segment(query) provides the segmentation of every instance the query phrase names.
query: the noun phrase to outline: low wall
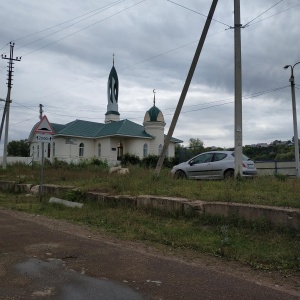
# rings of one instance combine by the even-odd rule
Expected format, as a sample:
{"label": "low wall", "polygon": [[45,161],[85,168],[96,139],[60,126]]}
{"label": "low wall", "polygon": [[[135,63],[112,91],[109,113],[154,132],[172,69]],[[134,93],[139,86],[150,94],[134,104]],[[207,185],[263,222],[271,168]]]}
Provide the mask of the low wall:
{"label": "low wall", "polygon": [[259,175],[268,175],[281,174],[283,175],[296,176],[295,161],[255,161],[255,167],[257,168],[258,174]]}
{"label": "low wall", "polygon": [[[18,162],[26,164],[31,164],[32,162],[32,157],[15,157],[7,156],[7,164],[17,163]],[[4,164],[3,163],[3,158],[4,157],[0,156],[0,165]]]}
{"label": "low wall", "polygon": [[[276,226],[290,227],[300,231],[300,209],[286,208],[235,203],[225,202],[218,202],[194,201],[184,198],[165,197],[149,195],[132,196],[128,195],[118,195],[114,196],[106,193],[86,192],[86,198],[91,201],[94,201],[113,204],[121,204],[127,206],[134,206],[142,208],[148,208],[176,214],[187,214],[191,213],[228,217],[233,216],[248,220],[264,220]],[[0,181],[0,191],[7,191],[24,192],[38,194],[40,185],[20,184],[13,181]],[[58,195],[68,190],[74,190],[77,188],[70,186],[47,185],[46,183],[43,187],[43,194]]]}

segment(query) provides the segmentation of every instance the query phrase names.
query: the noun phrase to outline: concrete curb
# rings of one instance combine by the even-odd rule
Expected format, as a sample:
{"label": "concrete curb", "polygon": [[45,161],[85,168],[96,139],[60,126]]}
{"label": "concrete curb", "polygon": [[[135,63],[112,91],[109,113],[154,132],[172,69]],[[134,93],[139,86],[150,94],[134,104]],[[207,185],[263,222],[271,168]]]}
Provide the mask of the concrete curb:
{"label": "concrete curb", "polygon": [[[136,197],[127,195],[120,195],[114,196],[106,193],[86,192],[86,198],[91,201],[113,204],[121,204],[126,206],[130,206],[154,209],[170,213],[179,214],[187,214],[192,213],[216,216],[221,216],[228,217],[233,216],[251,221],[258,220],[263,220],[269,222],[274,225],[279,226],[293,228],[300,231],[300,209],[257,205],[245,204],[226,202],[219,202],[193,201],[183,198],[165,197],[149,195],[140,195]],[[0,181],[0,191],[8,191],[38,193],[40,187],[26,184],[18,184],[12,181]],[[43,194],[57,195],[68,190],[73,190],[77,188],[73,187],[52,185],[43,185]]]}

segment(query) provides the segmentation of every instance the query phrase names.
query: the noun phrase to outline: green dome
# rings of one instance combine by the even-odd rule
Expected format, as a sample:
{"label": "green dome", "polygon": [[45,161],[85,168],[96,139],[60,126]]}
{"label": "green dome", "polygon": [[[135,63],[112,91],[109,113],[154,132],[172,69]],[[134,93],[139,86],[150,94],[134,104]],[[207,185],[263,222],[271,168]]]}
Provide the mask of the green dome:
{"label": "green dome", "polygon": [[159,108],[154,105],[154,106],[147,111],[145,115],[144,122],[164,122],[164,118],[162,113]]}
{"label": "green dome", "polygon": [[152,107],[152,108],[148,110],[148,111],[150,117],[150,121],[157,121],[159,113],[161,113],[160,109],[155,106]]}

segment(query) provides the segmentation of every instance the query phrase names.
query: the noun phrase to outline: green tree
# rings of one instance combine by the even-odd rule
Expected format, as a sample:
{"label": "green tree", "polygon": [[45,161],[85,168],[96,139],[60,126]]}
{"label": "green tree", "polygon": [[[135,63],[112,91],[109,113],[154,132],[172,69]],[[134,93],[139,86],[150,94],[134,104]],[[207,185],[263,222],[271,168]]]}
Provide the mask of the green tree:
{"label": "green tree", "polygon": [[190,138],[189,141],[189,145],[190,155],[193,156],[194,156],[200,153],[204,152],[204,144],[202,140],[198,138]]}
{"label": "green tree", "polygon": [[22,140],[18,141],[12,140],[14,141],[9,142],[7,146],[7,150],[8,156],[21,157],[28,157],[30,154],[30,146],[27,140]]}
{"label": "green tree", "polygon": [[204,144],[202,140],[198,138],[190,138],[189,141],[189,147],[192,148],[202,148],[200,147],[204,148]]}

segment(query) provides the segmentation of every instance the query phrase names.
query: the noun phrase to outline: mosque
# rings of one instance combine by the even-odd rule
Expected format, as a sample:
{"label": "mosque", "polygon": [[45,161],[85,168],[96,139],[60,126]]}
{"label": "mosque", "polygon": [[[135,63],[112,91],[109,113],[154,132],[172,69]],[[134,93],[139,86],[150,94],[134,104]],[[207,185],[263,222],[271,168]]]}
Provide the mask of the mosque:
{"label": "mosque", "polygon": [[[107,93],[107,111],[105,115],[104,123],[100,123],[82,120],[75,120],[66,124],[48,123],[53,134],[51,143],[44,143],[44,157],[52,161],[56,158],[63,161],[76,163],[82,159],[89,159],[95,157],[103,161],[107,161],[111,165],[115,165],[119,163],[125,153],[136,155],[141,159],[151,155],[159,155],[161,151],[166,137],[164,133],[165,123],[163,114],[155,104],[155,93],[154,98],[153,105],[145,114],[143,125],[138,124],[127,119],[121,120],[118,109],[119,93],[119,81],[114,62],[108,78]],[[34,125],[29,136],[30,148],[30,155],[35,160],[40,160],[42,156],[42,142],[37,141],[37,135],[36,130],[40,122]],[[167,152],[167,157],[173,157],[175,154],[175,145],[183,141],[172,137]]]}

